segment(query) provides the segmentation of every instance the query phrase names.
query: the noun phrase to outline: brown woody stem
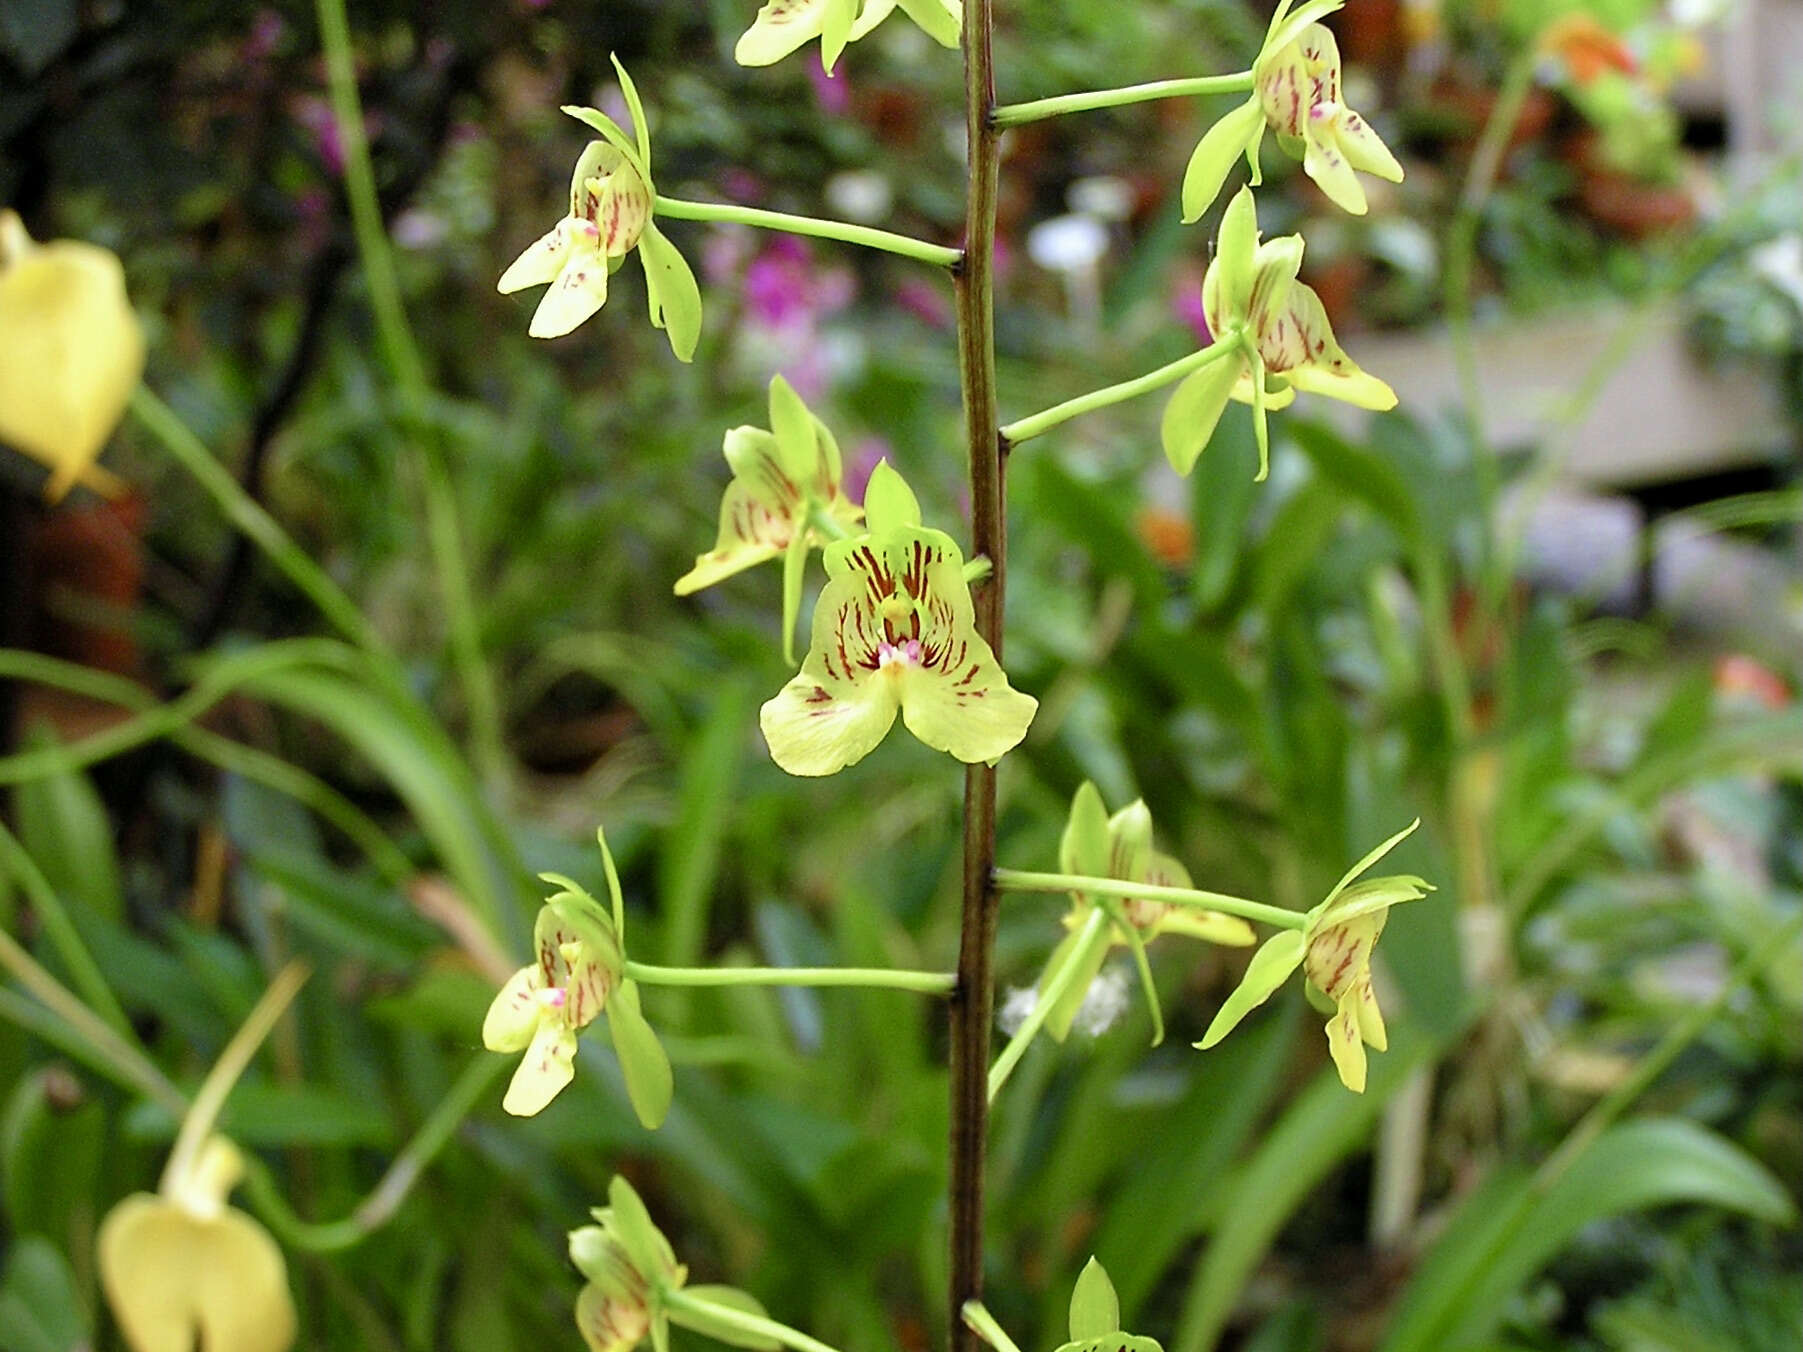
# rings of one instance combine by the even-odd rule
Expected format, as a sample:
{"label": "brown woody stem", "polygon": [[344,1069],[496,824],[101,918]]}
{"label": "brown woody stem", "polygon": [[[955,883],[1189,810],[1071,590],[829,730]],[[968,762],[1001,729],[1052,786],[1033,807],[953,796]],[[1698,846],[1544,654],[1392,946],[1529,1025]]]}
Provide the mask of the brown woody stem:
{"label": "brown woody stem", "polygon": [[[973,592],[977,630],[1001,658],[1005,570],[1004,459],[996,396],[992,276],[999,162],[994,85],[992,0],[966,0],[963,12],[968,156],[964,257],[955,274],[960,372],[968,453],[972,530],[970,555],[988,557],[993,571]],[[993,994],[993,955],[998,895],[990,882],[995,860],[996,780],[994,767],[976,764],[967,767],[963,829],[962,920],[957,986],[950,1003],[949,1322],[951,1352],[978,1352],[978,1339],[961,1317],[966,1303],[982,1299],[984,1178],[988,1102],[987,1081]]]}

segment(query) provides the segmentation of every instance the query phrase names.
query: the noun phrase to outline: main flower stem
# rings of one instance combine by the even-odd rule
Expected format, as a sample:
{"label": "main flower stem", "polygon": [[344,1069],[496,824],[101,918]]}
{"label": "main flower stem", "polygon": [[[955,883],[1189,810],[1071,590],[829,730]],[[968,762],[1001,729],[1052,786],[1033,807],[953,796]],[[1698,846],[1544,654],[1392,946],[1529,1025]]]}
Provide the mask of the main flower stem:
{"label": "main flower stem", "polygon": [[1005,426],[1000,433],[1009,446],[1014,446],[1050,430],[1076,416],[1124,401],[1174,382],[1222,358],[1243,352],[1243,343],[1224,337],[1204,348],[1141,376],[1082,395]]}
{"label": "main flower stem", "polygon": [[670,218],[731,223],[854,244],[945,267],[958,266],[962,251],[876,228],[737,205],[696,202],[659,195],[655,199],[654,214]]}
{"label": "main flower stem", "polygon": [[627,959],[624,965],[625,976],[645,984],[690,987],[754,986],[789,986],[885,988],[948,996],[956,987],[956,974],[947,972],[859,968],[779,967],[680,967],[649,964]]}
{"label": "main flower stem", "polygon": [[[967,143],[966,222],[962,262],[955,272],[959,367],[965,420],[972,526],[971,555],[989,558],[993,574],[973,592],[976,629],[1001,659],[1006,550],[1004,503],[1004,441],[998,430],[993,309],[993,263],[999,175],[999,132],[994,123],[993,0],[966,0],[963,9]],[[984,1190],[988,1103],[987,1080],[993,1005],[993,955],[999,895],[990,882],[995,863],[996,777],[994,766],[977,763],[966,768],[963,831],[962,913],[957,985],[950,1002],[949,1278],[949,1352],[976,1352],[979,1340],[962,1319],[965,1305],[982,1299]]]}
{"label": "main flower stem", "polygon": [[1214,76],[1172,79],[1052,97],[995,108],[993,123],[999,129],[1066,114],[1127,105],[1167,98],[1245,92],[1253,87],[1253,72],[1246,71]]}
{"label": "main flower stem", "polygon": [[987,1090],[989,1098],[993,1101],[1055,1007],[1059,1004],[1096,947],[1107,942],[1106,928],[1111,917],[1099,907],[1091,910],[1077,941],[1067,953],[1060,967],[1037,993],[1033,1009],[1015,1032],[989,1071]]}
{"label": "main flower stem", "polygon": [[1071,874],[1025,871],[999,868],[994,871],[994,886],[1000,891],[1057,892],[1081,892],[1099,896],[1150,900],[1220,912],[1286,929],[1302,930],[1307,919],[1303,913],[1238,897],[1196,889],[1182,888]]}

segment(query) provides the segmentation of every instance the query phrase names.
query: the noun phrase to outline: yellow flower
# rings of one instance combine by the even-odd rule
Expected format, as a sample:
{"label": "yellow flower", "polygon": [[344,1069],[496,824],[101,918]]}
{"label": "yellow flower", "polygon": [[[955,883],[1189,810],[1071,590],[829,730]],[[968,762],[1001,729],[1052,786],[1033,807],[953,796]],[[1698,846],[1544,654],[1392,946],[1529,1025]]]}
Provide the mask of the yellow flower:
{"label": "yellow flower", "polygon": [[865,0],[860,11],[859,0],[768,0],[735,47],[735,58],[742,66],[770,66],[816,37],[820,38],[822,66],[829,75],[847,43],[861,39],[899,7],[942,46],[957,48],[961,38],[962,8],[958,0]]}
{"label": "yellow flower", "polygon": [[1218,1043],[1250,1010],[1267,1000],[1300,965],[1308,981],[1335,1006],[1326,1030],[1330,1053],[1342,1082],[1354,1092],[1364,1092],[1367,1076],[1366,1044],[1379,1051],[1387,1049],[1387,1034],[1372,984],[1371,957],[1392,906],[1423,897],[1433,888],[1417,876],[1405,875],[1354,881],[1420,825],[1418,820],[1373,850],[1347,873],[1320,904],[1308,912],[1303,929],[1283,931],[1265,943],[1253,957],[1241,984],[1224,1004],[1196,1047],[1206,1049]]}
{"label": "yellow flower", "polygon": [[688,264],[653,222],[656,195],[651,176],[651,146],[642,105],[631,79],[616,58],[614,62],[636,134],[633,140],[607,116],[591,108],[568,106],[563,111],[600,133],[603,139],[589,143],[572,173],[569,213],[506,268],[496,287],[503,295],[540,284],[550,283],[528,327],[531,337],[550,338],[566,335],[602,308],[608,293],[608,277],[635,248],[644,266],[652,325],[665,330],[677,359],[691,361],[699,336],[703,312],[698,286]]}
{"label": "yellow flower", "polygon": [[166,1174],[160,1194],[135,1194],[124,1199],[106,1217],[97,1236],[102,1287],[125,1340],[135,1352],[191,1352],[196,1347],[247,1352],[286,1352],[296,1337],[296,1318],[281,1250],[257,1222],[225,1204],[225,1197],[244,1170],[241,1155],[229,1141],[216,1135],[207,1141],[192,1169]]}
{"label": "yellow flower", "polygon": [[102,492],[118,492],[118,481],[93,463],[119,422],[143,371],[145,341],[126,294],[123,268],[114,253],[89,243],[61,240],[37,246],[28,236],[15,212],[0,212],[0,440],[51,468],[45,495],[54,502],[80,481]]}

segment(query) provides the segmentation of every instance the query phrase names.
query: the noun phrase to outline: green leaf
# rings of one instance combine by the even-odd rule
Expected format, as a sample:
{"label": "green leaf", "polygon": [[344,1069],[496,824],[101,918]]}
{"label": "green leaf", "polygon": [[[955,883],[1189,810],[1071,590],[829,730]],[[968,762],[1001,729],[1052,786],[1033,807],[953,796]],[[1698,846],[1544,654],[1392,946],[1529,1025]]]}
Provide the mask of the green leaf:
{"label": "green leaf", "polygon": [[640,238],[638,248],[645,269],[651,321],[655,327],[666,330],[673,352],[681,362],[691,362],[698,343],[703,319],[702,300],[697,282],[687,262],[653,222],[647,221]]}
{"label": "green leaf", "polygon": [[1235,383],[1243,372],[1244,363],[1231,353],[1226,353],[1182,380],[1165,407],[1161,421],[1161,441],[1168,460],[1179,474],[1189,474],[1212,437],[1231,396]]}
{"label": "green leaf", "polygon": [[92,1345],[74,1273],[60,1251],[44,1237],[35,1235],[16,1240],[0,1280],[0,1347],[10,1352],[81,1352]]}
{"label": "green leaf", "polygon": [[1364,1142],[1389,1097],[1417,1067],[1429,1062],[1436,1047],[1411,1029],[1394,1028],[1389,1053],[1373,1059],[1366,1093],[1348,1094],[1331,1068],[1321,1073],[1287,1109],[1236,1178],[1214,1228],[1215,1237],[1188,1287],[1173,1352],[1207,1352],[1216,1345],[1248,1280],[1284,1225],[1330,1170]]}
{"label": "green leaf", "polygon": [[637,983],[625,979],[608,1000],[606,1018],[631,1103],[641,1123],[649,1130],[657,1129],[666,1117],[673,1097],[673,1076],[668,1056],[640,1010]]}
{"label": "green leaf", "polygon": [[1413,484],[1389,458],[1376,451],[1357,445],[1324,424],[1307,420],[1295,420],[1287,425],[1291,437],[1323,478],[1366,505],[1394,529],[1400,540],[1411,548],[1427,544],[1419,496]]}
{"label": "green leaf", "polygon": [[[69,768],[17,784],[13,794],[17,835],[54,890],[76,911],[96,911],[115,924],[124,918],[124,895],[109,815],[85,772]],[[23,750],[41,750],[59,745],[53,730],[38,724],[26,734]]]}
{"label": "green leaf", "polygon": [[728,1310],[761,1318],[769,1318],[761,1303],[749,1293],[731,1286],[712,1284],[699,1284],[682,1288],[682,1303],[669,1309],[671,1320],[679,1325],[733,1346],[754,1349],[758,1352],[772,1352],[783,1345],[778,1339],[743,1331],[734,1324],[717,1318],[693,1302],[705,1302]]}
{"label": "green leaf", "polygon": [[1071,1339],[1077,1341],[1100,1339],[1120,1330],[1120,1316],[1118,1300],[1113,1285],[1099,1261],[1092,1254],[1075,1283],[1070,1305],[1069,1326]]}
{"label": "green leaf", "polygon": [[[707,719],[683,750],[676,820],[663,837],[658,866],[658,902],[664,925],[663,961],[679,966],[692,966],[702,959],[725,833],[734,820],[753,701],[744,685],[726,680],[711,695]],[[686,992],[670,991],[670,1007],[681,1015],[687,1008]]]}
{"label": "green leaf", "polygon": [[1774,1224],[1794,1223],[1795,1209],[1783,1186],[1758,1162],[1724,1138],[1686,1119],[1645,1117],[1603,1131],[1555,1178],[1514,1168],[1503,1170],[1465,1202],[1409,1285],[1382,1346],[1383,1352],[1440,1352],[1480,1342],[1494,1330],[1509,1299],[1590,1223],[1633,1211],[1686,1202],[1725,1208]]}
{"label": "green leaf", "polygon": [[1192,571],[1192,595],[1203,612],[1213,612],[1223,606],[1232,591],[1247,547],[1247,524],[1259,490],[1255,484],[1256,450],[1247,421],[1235,418],[1218,427],[1208,445],[1209,453],[1191,473],[1191,495],[1195,550]]}
{"label": "green leaf", "polygon": [[[91,1223],[92,1200],[98,1190],[106,1120],[100,1102],[81,1094],[81,1082],[62,1070],[39,1069],[22,1078],[9,1099],[0,1122],[0,1196],[12,1236],[43,1234],[71,1246],[85,1241],[85,1226]],[[58,1080],[73,1085],[78,1098],[65,1106],[52,1093]]]}

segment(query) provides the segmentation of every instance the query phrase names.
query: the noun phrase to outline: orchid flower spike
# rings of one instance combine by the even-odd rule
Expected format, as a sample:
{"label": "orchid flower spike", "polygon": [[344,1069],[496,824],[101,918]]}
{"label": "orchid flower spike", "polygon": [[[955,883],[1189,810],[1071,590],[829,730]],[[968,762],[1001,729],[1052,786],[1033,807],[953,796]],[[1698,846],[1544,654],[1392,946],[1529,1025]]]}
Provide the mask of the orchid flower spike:
{"label": "orchid flower spike", "polygon": [[636,89],[617,57],[613,60],[636,134],[633,140],[610,118],[591,107],[565,106],[563,111],[600,133],[602,139],[589,143],[572,174],[569,214],[507,267],[496,287],[503,294],[550,282],[527,330],[533,337],[552,338],[568,334],[600,309],[607,298],[609,276],[636,247],[644,267],[651,320],[655,327],[666,330],[674,354],[685,363],[692,359],[700,333],[702,307],[698,285],[688,264],[653,222],[656,195],[651,176],[651,150],[645,114]]}
{"label": "orchid flower spike", "polygon": [[635,1113],[648,1130],[661,1126],[672,1098],[673,1074],[666,1053],[641,1012],[637,984],[624,977],[623,925],[624,906],[615,865],[603,833],[596,831],[613,906],[611,916],[582,886],[557,874],[539,875],[559,890],[544,902],[534,926],[536,960],[518,970],[497,994],[486,1015],[482,1032],[484,1046],[495,1052],[525,1052],[503,1100],[504,1110],[518,1116],[535,1116],[572,1080],[579,1033],[605,1011],[610,1034]]}
{"label": "orchid flower spike", "polygon": [[[641,1198],[626,1180],[616,1176],[608,1186],[609,1207],[591,1210],[595,1223],[569,1233],[569,1258],[587,1280],[576,1302],[576,1323],[590,1352],[629,1352],[649,1334],[656,1352],[668,1352],[670,1323],[674,1322],[735,1346],[773,1352],[781,1345],[773,1338],[747,1333],[729,1320],[732,1314],[766,1317],[762,1305],[748,1293],[728,1286],[702,1285],[686,1287],[687,1267],[677,1262],[671,1244],[653,1222]],[[727,1320],[712,1317],[714,1308],[725,1312]],[[676,1291],[684,1292],[680,1303],[669,1299]]]}
{"label": "orchid flower spike", "polygon": [[864,512],[843,493],[841,455],[834,437],[781,375],[775,376],[769,390],[770,430],[743,425],[725,433],[724,455],[733,473],[721,503],[715,548],[697,558],[694,568],[675,583],[676,595],[687,595],[770,559],[784,555],[783,628],[786,661],[793,663],[793,636],[801,598],[804,563],[809,550],[845,537]]}
{"label": "orchid flower spike", "polygon": [[118,491],[118,481],[93,463],[121,419],[144,368],[144,339],[127,295],[122,264],[113,252],[85,242],[59,240],[40,245],[31,240],[17,214],[0,210],[0,441],[40,461],[52,471],[44,495],[56,502],[78,481],[107,494]]}
{"label": "orchid flower spike", "polygon": [[883,461],[872,474],[864,499],[869,535],[837,542],[825,551],[826,583],[814,611],[811,646],[798,675],[762,707],[760,723],[774,761],[792,775],[824,777],[860,760],[883,740],[898,714],[918,739],[963,761],[993,763],[1023,739],[1038,702],[1012,688],[988,644],[977,631],[961,553],[948,534],[922,527],[918,502],[899,474]]}
{"label": "orchid flower spike", "polygon": [[1316,21],[1342,6],[1344,0],[1310,0],[1290,14],[1287,0],[1277,7],[1253,70],[1254,88],[1250,99],[1215,123],[1196,148],[1187,167],[1182,189],[1183,220],[1193,224],[1215,200],[1236,157],[1246,155],[1254,185],[1261,182],[1258,154],[1265,128],[1273,129],[1284,152],[1302,161],[1304,170],[1333,202],[1351,214],[1365,214],[1369,203],[1354,170],[1399,183],[1404,170],[1368,123],[1342,103],[1340,56],[1332,32]]}
{"label": "orchid flower spike", "polygon": [[1337,343],[1321,301],[1311,288],[1296,280],[1305,245],[1297,234],[1260,243],[1252,191],[1242,186],[1223,215],[1215,256],[1205,273],[1202,295],[1205,317],[1216,344],[1231,345],[1219,358],[1187,376],[1176,388],[1163,414],[1162,439],[1167,456],[1179,473],[1187,474],[1210,438],[1229,397],[1252,404],[1260,456],[1259,480],[1268,472],[1267,410],[1288,406],[1299,388],[1373,410],[1392,409],[1398,401],[1391,387],[1360,369]]}
{"label": "orchid flower spike", "polygon": [[1220,1042],[1250,1010],[1265,1002],[1300,965],[1310,985],[1335,1007],[1326,1029],[1330,1053],[1343,1084],[1354,1092],[1364,1093],[1367,1076],[1366,1044],[1379,1051],[1387,1049],[1387,1032],[1373,989],[1370,959],[1391,907],[1423,897],[1434,888],[1417,876],[1403,875],[1356,881],[1420,825],[1419,819],[1375,848],[1345,874],[1323,901],[1309,912],[1303,930],[1286,930],[1271,938],[1254,954],[1242,983],[1223,1005],[1196,1047],[1204,1050]]}
{"label": "orchid flower spike", "polygon": [[[1242,918],[1146,898],[1109,898],[1073,891],[1072,908],[1063,921],[1070,933],[1049,958],[1038,985],[1042,991],[1067,960],[1082,964],[1063,998],[1047,1017],[1044,1028],[1057,1042],[1065,1040],[1084,998],[1113,945],[1126,945],[1133,951],[1154,1024],[1155,1040],[1162,1040],[1162,1016],[1145,953],[1146,945],[1161,934],[1180,934],[1220,945],[1245,946],[1254,943],[1255,933]],[[1062,873],[1184,888],[1193,886],[1188,872],[1179,861],[1154,849],[1151,816],[1142,799],[1109,816],[1095,784],[1085,781],[1076,792],[1061,841],[1059,869]],[[1108,912],[1113,922],[1104,941],[1079,954],[1073,951],[1086,921],[1098,907]]]}
{"label": "orchid flower spike", "polygon": [[859,0],[768,0],[735,47],[735,60],[747,67],[770,66],[816,37],[821,41],[821,63],[829,76],[846,45],[865,36],[899,7],[928,35],[945,47],[956,48],[961,40],[962,10],[960,0],[864,0],[860,8]]}

